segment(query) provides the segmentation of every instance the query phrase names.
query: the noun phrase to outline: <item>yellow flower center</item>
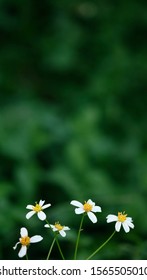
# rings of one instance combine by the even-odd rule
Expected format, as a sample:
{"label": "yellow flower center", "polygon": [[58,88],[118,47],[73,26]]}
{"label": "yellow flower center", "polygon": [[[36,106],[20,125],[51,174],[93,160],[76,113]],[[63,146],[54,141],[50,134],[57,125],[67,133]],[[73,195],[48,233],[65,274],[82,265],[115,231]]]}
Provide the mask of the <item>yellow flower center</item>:
{"label": "yellow flower center", "polygon": [[92,205],[88,204],[90,203],[85,202],[84,206],[83,204],[83,210],[84,208],[85,212],[88,212],[92,210]]}
{"label": "yellow flower center", "polygon": [[20,240],[20,243],[25,246],[28,246],[30,243],[30,237],[26,236],[24,238],[23,236]]}
{"label": "yellow flower center", "polygon": [[38,212],[39,212],[43,209],[42,208],[39,204],[35,203],[37,204],[33,207],[33,211]]}
{"label": "yellow flower center", "polygon": [[121,213],[123,212],[118,212],[118,221],[120,222],[124,222],[126,220],[127,214],[123,214],[126,212]]}
{"label": "yellow flower center", "polygon": [[55,227],[58,231],[62,230],[64,226],[62,226],[58,223],[55,223]]}

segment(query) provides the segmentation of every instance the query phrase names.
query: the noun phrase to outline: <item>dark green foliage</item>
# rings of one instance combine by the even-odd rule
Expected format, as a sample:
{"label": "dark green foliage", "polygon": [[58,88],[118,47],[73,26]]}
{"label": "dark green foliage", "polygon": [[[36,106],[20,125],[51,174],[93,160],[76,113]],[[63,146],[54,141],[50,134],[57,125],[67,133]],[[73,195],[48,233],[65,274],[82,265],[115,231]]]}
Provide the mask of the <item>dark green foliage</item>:
{"label": "dark green foliage", "polygon": [[[147,117],[147,85],[146,81],[147,65],[146,52],[147,16],[146,1],[113,1],[89,1],[76,0],[67,1],[1,0],[0,5],[0,31],[1,35],[0,52],[0,183],[0,220],[1,230],[0,259],[17,259],[17,252],[12,249],[19,237],[20,227],[26,226],[31,234],[42,234],[45,240],[30,249],[30,258],[35,258],[44,259],[47,255],[47,249],[52,241],[49,231],[43,228],[44,223],[34,217],[28,221],[25,217],[27,204],[32,204],[40,199],[44,199],[53,206],[45,211],[51,223],[58,221],[70,227],[71,231],[67,233],[67,238],[61,240],[61,247],[65,248],[66,257],[72,259],[74,244],[81,217],[75,215],[73,207],[69,205],[71,200],[76,199],[82,202],[90,198],[102,207],[103,212],[98,215],[98,222],[95,226],[86,218],[84,222],[84,230],[81,235],[80,249],[78,257],[84,259],[114,231],[114,224],[106,224],[106,215],[120,211],[124,211],[134,219],[135,229],[128,234],[122,231],[95,257],[99,259],[147,259],[146,251],[147,221],[146,217],[147,177],[147,135],[146,131]],[[58,251],[54,251],[51,258],[59,258]]]}

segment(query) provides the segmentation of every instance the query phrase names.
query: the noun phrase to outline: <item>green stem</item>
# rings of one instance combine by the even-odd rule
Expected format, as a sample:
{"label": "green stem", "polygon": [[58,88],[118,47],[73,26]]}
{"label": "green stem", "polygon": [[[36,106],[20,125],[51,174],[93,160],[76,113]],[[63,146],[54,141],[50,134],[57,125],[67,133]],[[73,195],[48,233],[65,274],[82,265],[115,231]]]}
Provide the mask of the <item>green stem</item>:
{"label": "green stem", "polygon": [[85,212],[82,217],[79,229],[76,243],[74,255],[74,260],[76,260],[77,256],[77,252],[80,238],[81,230],[82,230],[82,226],[85,214]]}
{"label": "green stem", "polygon": [[50,255],[53,247],[56,240],[55,238],[54,238],[49,250],[46,260],[49,260]]}
{"label": "green stem", "polygon": [[55,235],[55,239],[60,253],[63,260],[65,260],[65,259],[60,246],[58,240],[56,236]]}
{"label": "green stem", "polygon": [[26,252],[26,260],[28,260],[28,254]]}
{"label": "green stem", "polygon": [[85,260],[87,260],[91,259],[94,255],[100,251],[111,239],[114,235],[116,231],[114,231],[108,239],[99,247]]}
{"label": "green stem", "polygon": [[54,232],[50,226],[49,222],[46,220],[47,225],[48,224],[54,235],[54,238],[56,242],[60,253],[63,260],[65,260],[64,256],[61,249],[60,245],[57,238],[57,234]]}

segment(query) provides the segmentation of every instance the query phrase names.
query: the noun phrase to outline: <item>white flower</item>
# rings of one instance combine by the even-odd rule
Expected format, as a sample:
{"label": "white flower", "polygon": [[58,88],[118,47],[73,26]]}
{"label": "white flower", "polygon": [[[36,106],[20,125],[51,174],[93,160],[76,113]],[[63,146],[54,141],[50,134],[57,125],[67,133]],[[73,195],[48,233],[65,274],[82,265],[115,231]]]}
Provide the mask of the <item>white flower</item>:
{"label": "white flower", "polygon": [[39,235],[34,235],[36,236],[30,237],[28,236],[28,232],[26,228],[24,227],[22,227],[20,231],[21,238],[20,236],[19,241],[20,242],[17,242],[13,248],[14,250],[16,249],[18,244],[21,244],[22,245],[20,250],[18,254],[19,257],[21,258],[25,256],[27,252],[27,247],[31,244],[29,243],[33,243],[40,242],[43,238],[43,237]]}
{"label": "white flower", "polygon": [[71,201],[71,203],[70,204],[74,206],[79,207],[75,209],[75,213],[77,214],[81,214],[85,212],[86,212],[90,220],[94,223],[98,222],[97,221],[97,218],[94,213],[99,212],[101,212],[101,207],[99,206],[95,206],[95,204],[90,198],[88,201],[83,204],[80,202],[75,200]]}
{"label": "white flower", "polygon": [[122,224],[123,227],[125,232],[128,233],[130,230],[131,227],[133,230],[134,226],[133,221],[131,217],[127,217],[127,213],[126,215],[125,212],[121,213],[123,212],[118,212],[118,213],[117,217],[116,215],[113,215],[111,214],[106,217],[107,221],[107,223],[114,222],[116,222],[115,227],[115,229],[118,233],[120,230]]}
{"label": "white flower", "polygon": [[38,217],[40,220],[45,220],[46,218],[46,214],[41,210],[43,210],[51,206],[51,204],[47,204],[43,206],[43,205],[45,201],[41,200],[40,199],[39,204],[37,202],[35,206],[31,205],[27,205],[26,209],[32,210],[31,211],[27,213],[26,218],[28,219],[32,217],[36,212]]}
{"label": "white flower", "polygon": [[64,237],[66,236],[66,232],[64,231],[70,230],[70,228],[66,226],[62,226],[58,221],[57,223],[54,224],[56,225],[53,225],[49,224],[51,225],[46,224],[45,226],[46,228],[50,228],[51,227],[54,232],[58,231],[61,236]]}

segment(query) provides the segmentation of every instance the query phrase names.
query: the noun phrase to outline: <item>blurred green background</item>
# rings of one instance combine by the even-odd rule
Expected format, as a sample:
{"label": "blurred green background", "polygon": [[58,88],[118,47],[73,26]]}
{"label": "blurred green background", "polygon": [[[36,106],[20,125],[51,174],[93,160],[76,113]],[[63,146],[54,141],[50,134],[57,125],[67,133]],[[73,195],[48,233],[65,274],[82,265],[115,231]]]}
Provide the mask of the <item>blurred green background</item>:
{"label": "blurred green background", "polygon": [[[27,221],[25,217],[27,204],[33,204],[41,199],[53,205],[45,211],[51,224],[57,221],[72,228],[65,238],[60,238],[60,244],[65,254],[65,258],[72,259],[76,236],[81,217],[74,214],[74,207],[70,205],[70,201],[74,199],[84,202],[90,198],[102,207],[102,213],[98,213],[98,223],[93,225],[89,219],[85,218],[79,247],[78,258],[83,260],[104,241],[114,230],[114,223],[106,225],[106,215],[115,214],[119,211],[124,211],[133,218],[135,229],[126,234],[123,230],[114,237],[112,241],[94,257],[98,259],[147,259],[147,154],[147,135],[146,131],[147,117],[147,84],[146,80],[147,66],[146,42],[147,38],[147,16],[146,1],[128,0],[119,1],[115,0],[64,0],[60,1],[54,0],[0,0],[0,228],[0,259],[18,259],[18,250],[14,252],[13,247],[18,240],[20,227],[26,226],[30,236],[40,234],[45,238],[42,242],[32,245],[29,251],[29,259],[45,259],[53,237],[48,230],[43,228],[44,222],[39,221],[36,216]],[[56,259],[61,258],[55,245],[51,258]]]}

